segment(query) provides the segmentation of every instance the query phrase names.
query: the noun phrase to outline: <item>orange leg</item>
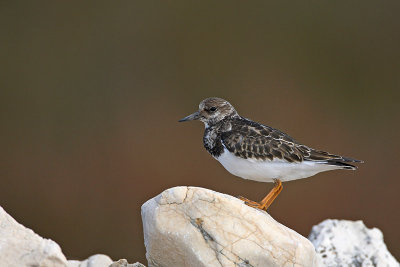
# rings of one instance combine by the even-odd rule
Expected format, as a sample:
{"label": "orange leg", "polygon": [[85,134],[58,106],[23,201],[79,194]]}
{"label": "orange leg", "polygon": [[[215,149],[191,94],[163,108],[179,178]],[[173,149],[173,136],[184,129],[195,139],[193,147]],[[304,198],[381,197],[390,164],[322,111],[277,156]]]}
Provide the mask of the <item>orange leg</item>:
{"label": "orange leg", "polygon": [[246,198],[239,196],[239,199],[244,200],[245,204],[251,207],[256,208],[267,211],[267,210],[282,190],[283,188],[282,183],[279,179],[275,179],[274,182],[274,187],[268,194],[268,195],[259,202],[252,201]]}

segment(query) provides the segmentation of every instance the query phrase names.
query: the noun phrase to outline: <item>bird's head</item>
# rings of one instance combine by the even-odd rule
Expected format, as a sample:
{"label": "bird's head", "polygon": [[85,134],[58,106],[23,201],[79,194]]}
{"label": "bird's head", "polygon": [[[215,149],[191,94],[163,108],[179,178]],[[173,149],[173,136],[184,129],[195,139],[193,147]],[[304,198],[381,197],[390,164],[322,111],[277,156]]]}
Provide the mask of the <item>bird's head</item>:
{"label": "bird's head", "polygon": [[193,120],[199,120],[204,123],[206,127],[213,125],[219,122],[227,117],[231,117],[238,116],[238,114],[232,105],[227,101],[220,98],[213,97],[202,100],[199,105],[199,110],[192,114],[178,121],[181,122]]}

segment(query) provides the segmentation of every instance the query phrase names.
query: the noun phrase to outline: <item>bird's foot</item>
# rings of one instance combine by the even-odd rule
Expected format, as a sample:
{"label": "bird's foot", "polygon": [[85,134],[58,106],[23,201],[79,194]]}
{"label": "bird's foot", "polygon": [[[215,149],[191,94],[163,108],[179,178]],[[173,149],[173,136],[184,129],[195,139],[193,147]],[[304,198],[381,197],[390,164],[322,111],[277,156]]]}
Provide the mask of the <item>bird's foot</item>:
{"label": "bird's foot", "polygon": [[267,211],[266,210],[261,203],[254,201],[248,199],[241,196],[238,196],[238,199],[242,200],[247,205],[251,207],[263,210]]}

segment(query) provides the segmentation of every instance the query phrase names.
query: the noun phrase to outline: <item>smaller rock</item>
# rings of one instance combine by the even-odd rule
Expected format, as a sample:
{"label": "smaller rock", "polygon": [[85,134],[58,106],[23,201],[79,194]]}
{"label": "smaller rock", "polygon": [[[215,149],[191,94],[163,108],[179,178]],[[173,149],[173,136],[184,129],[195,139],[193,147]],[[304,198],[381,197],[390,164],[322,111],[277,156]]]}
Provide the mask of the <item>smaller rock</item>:
{"label": "smaller rock", "polygon": [[0,266],[15,267],[27,266],[46,267],[126,267],[146,267],[139,263],[130,264],[125,260],[120,260],[117,262],[113,262],[111,258],[106,255],[100,254],[94,255],[83,261],[73,260],[67,261],[58,244],[51,240],[42,238],[31,230],[18,223],[0,206]]}
{"label": "smaller rock", "polygon": [[374,266],[392,266],[399,267],[400,265],[387,249],[383,239],[383,234],[378,228],[368,229],[362,221],[332,220],[325,220],[312,228],[309,239],[313,244],[322,259],[323,263],[327,266],[361,266],[365,267]]}
{"label": "smaller rock", "polygon": [[1,266],[15,267],[28,266],[64,267],[67,265],[67,261],[60,248],[55,242],[49,239],[44,239],[29,229],[20,224],[16,221],[0,207],[0,260]]}
{"label": "smaller rock", "polygon": [[77,260],[68,260],[67,265],[67,267],[80,267],[81,261]]}
{"label": "smaller rock", "polygon": [[68,263],[67,267],[109,267],[113,262],[111,258],[106,255],[100,254],[96,254],[83,261],[79,261],[73,260],[68,261]]}
{"label": "smaller rock", "polygon": [[109,267],[146,267],[146,266],[138,262],[137,262],[133,264],[129,264],[127,260],[125,259],[121,259],[111,264]]}

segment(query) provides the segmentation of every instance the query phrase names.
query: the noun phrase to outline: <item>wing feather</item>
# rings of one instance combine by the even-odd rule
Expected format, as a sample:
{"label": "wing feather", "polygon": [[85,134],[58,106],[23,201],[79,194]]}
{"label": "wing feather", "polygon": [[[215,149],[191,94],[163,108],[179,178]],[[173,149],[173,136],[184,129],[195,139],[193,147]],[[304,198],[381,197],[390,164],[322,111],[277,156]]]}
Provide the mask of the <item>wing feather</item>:
{"label": "wing feather", "polygon": [[279,131],[268,126],[253,122],[245,119],[241,119],[232,124],[231,130],[221,134],[221,139],[224,146],[231,152],[238,156],[246,159],[251,158],[251,159],[264,160],[282,159],[290,162],[300,162],[304,160],[304,156],[301,150],[297,146],[296,142],[289,136]]}
{"label": "wing feather", "polygon": [[362,162],[362,161],[328,153],[328,152],[312,149],[295,141],[292,137],[274,128],[251,121],[244,118],[241,118],[234,121],[231,125],[231,130],[221,133],[221,140],[223,144],[229,151],[237,156],[245,159],[268,160],[281,159],[290,162],[312,161],[326,164],[350,167],[355,167],[346,162]]}

